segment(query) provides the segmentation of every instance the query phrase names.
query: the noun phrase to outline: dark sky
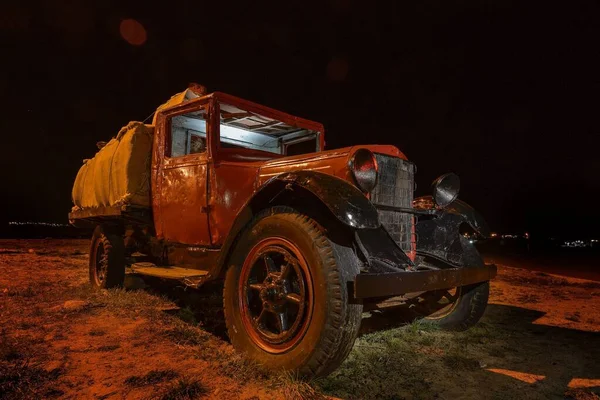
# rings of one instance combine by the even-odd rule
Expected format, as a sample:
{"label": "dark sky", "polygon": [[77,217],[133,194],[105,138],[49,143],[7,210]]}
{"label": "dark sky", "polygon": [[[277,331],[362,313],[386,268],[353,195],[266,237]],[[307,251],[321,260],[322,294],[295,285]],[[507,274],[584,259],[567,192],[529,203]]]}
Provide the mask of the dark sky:
{"label": "dark sky", "polygon": [[[278,1],[245,3],[192,1],[145,2],[48,0],[44,2],[1,1],[0,9],[1,61],[0,65],[1,133],[2,223],[9,220],[65,221],[71,206],[71,185],[83,158],[94,155],[96,141],[109,139],[129,120],[143,120],[160,104],[192,81],[325,124],[328,148],[364,143],[394,144],[418,165],[419,194],[427,194],[430,182],[443,172],[454,171],[462,177],[462,198],[480,211],[496,231],[524,230],[545,235],[600,235],[598,128],[600,76],[600,4],[596,1],[547,2],[475,1],[352,2],[340,0],[315,3]],[[148,33],[143,45],[133,45],[124,40],[118,29],[124,19],[136,19]]]}

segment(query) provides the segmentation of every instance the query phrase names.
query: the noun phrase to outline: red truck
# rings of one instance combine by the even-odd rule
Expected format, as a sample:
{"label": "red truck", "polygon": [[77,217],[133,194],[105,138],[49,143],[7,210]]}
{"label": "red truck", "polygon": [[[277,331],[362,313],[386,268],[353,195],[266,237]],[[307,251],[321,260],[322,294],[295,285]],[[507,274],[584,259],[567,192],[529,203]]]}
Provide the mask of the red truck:
{"label": "red truck", "polygon": [[[449,329],[467,329],[480,319],[487,305],[490,279],[496,275],[496,266],[485,264],[473,244],[458,232],[462,225],[468,225],[483,238],[489,233],[485,222],[471,207],[457,198],[460,184],[456,174],[444,174],[433,183],[430,196],[413,198],[415,167],[399,149],[391,145],[360,145],[326,151],[323,125],[226,94],[189,91],[157,110],[153,125],[135,125],[146,132],[146,164],[136,161],[129,178],[147,186],[136,198],[128,195],[117,201],[77,205],[68,216],[75,226],[95,224],[90,253],[89,270],[91,285],[107,288],[123,285],[125,272],[178,280],[196,289],[210,281],[223,281],[224,313],[231,343],[240,351],[267,368],[293,370],[304,376],[323,376],[333,371],[349,354],[359,329],[363,310],[392,297],[407,305],[419,316]],[[77,180],[96,187],[108,184],[96,165],[96,170]],[[115,166],[113,157],[111,175],[133,166]],[[81,202],[74,189],[74,203]]]}

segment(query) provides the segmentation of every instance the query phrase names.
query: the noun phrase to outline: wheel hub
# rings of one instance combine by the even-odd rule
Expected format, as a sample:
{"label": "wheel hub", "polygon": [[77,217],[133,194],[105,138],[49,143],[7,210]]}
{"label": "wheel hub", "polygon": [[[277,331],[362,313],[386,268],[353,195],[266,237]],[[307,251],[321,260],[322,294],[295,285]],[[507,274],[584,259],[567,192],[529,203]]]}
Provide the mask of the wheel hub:
{"label": "wheel hub", "polygon": [[244,325],[249,335],[255,343],[265,350],[274,353],[287,351],[297,343],[306,330],[312,307],[312,288],[306,280],[309,275],[308,267],[298,248],[287,240],[271,238],[258,243],[250,252],[243,266],[240,281],[240,303]]}
{"label": "wheel hub", "polygon": [[268,276],[265,280],[263,287],[260,291],[260,297],[263,301],[263,304],[267,305],[273,308],[280,306],[285,302],[285,296],[284,281],[281,279]]}

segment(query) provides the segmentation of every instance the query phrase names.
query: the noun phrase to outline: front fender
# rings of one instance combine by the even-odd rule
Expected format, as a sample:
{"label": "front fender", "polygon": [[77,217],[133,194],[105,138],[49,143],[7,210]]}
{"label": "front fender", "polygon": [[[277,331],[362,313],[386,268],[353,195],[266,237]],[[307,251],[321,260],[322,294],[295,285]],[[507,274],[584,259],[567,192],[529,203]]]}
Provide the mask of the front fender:
{"label": "front fender", "polygon": [[270,204],[277,201],[277,197],[295,190],[308,192],[326,206],[337,219],[347,226],[357,229],[375,229],[380,227],[377,210],[362,193],[348,182],[330,175],[312,171],[297,171],[284,173],[271,178],[263,184],[241,209],[235,219],[224,243],[220,251],[213,276],[220,276],[225,271],[231,250],[243,230],[252,220],[255,215]]}
{"label": "front fender", "polygon": [[414,209],[430,211],[431,218],[425,218],[416,224],[417,244],[417,254],[428,255],[455,265],[464,266],[480,266],[484,265],[481,257],[472,243],[461,235],[459,231],[461,223],[467,222],[477,233],[484,237],[489,237],[489,229],[484,219],[471,207],[466,203],[460,200],[456,200],[444,209],[436,208],[432,196],[424,196],[414,200],[413,205]]}
{"label": "front fender", "polygon": [[[466,223],[470,225],[476,232],[485,238],[488,238],[490,234],[490,230],[484,218],[474,209],[464,201],[457,199],[447,207],[439,210],[439,213],[447,213],[456,215],[462,217]],[[414,199],[413,204],[414,208],[422,210],[430,210],[437,209],[431,195],[424,196]]]}
{"label": "front fender", "polygon": [[287,172],[272,178],[265,186],[274,184],[274,181],[285,183],[285,188],[293,190],[295,185],[309,191],[323,203],[339,221],[348,226],[359,229],[374,229],[380,226],[378,213],[376,209],[360,190],[346,181],[337,177],[313,171],[298,171],[294,172]]}

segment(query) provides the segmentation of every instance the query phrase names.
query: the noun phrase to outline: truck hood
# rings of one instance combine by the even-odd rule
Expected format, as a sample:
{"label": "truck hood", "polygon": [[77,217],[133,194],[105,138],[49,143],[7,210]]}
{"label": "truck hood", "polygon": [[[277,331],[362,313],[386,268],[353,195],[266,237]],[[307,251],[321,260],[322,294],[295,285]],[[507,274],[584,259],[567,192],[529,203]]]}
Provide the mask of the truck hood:
{"label": "truck hood", "polygon": [[379,153],[401,158],[407,159],[405,155],[394,146],[388,145],[359,145],[324,151],[280,158],[263,162],[259,169],[259,182],[261,183],[273,177],[282,173],[299,170],[308,171],[315,171],[339,177],[343,179],[349,179],[348,170],[348,161],[355,151],[361,148],[365,148],[375,153]]}

